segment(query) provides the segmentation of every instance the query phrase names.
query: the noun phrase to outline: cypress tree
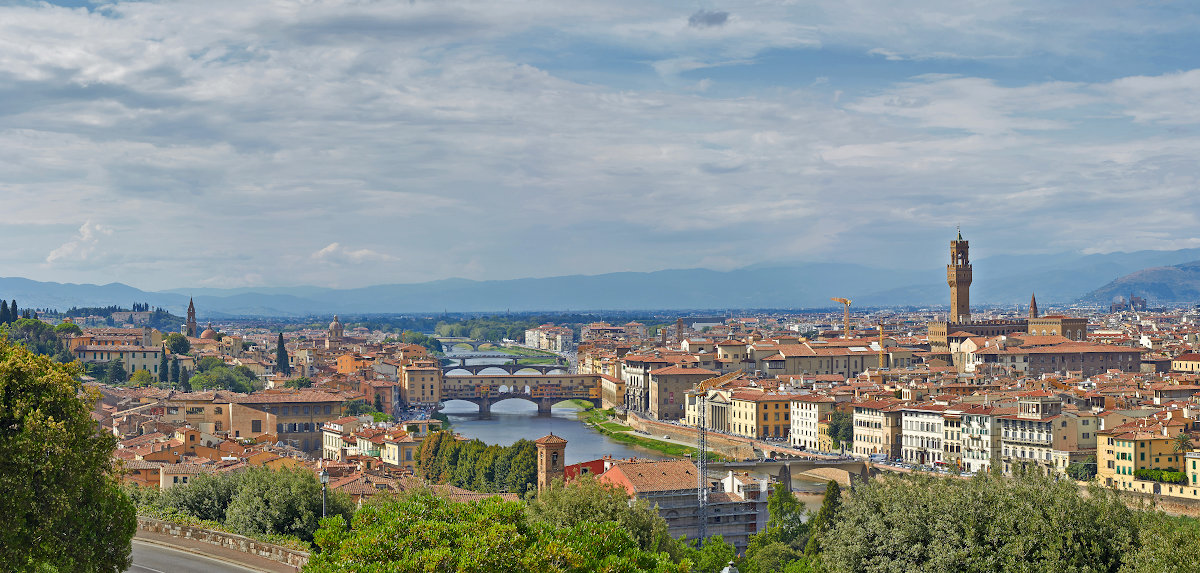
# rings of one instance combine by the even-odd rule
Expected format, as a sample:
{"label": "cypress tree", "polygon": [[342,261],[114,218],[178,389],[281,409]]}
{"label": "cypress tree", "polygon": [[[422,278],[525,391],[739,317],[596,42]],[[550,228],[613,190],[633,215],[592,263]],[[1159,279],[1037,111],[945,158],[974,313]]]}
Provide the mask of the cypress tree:
{"label": "cypress tree", "polygon": [[0,300],[0,324],[7,324],[9,321],[9,314],[7,301]]}
{"label": "cypress tree", "polygon": [[290,375],[291,371],[289,357],[285,347],[284,338],[281,331],[278,336],[276,358],[276,371],[284,374],[285,375]]}
{"label": "cypress tree", "polygon": [[167,357],[167,351],[165,346],[162,347],[160,362],[158,368],[158,379],[160,383],[165,383],[169,381],[169,365]]}
{"label": "cypress tree", "polygon": [[170,369],[170,382],[176,384],[180,382],[180,364],[178,358],[173,358],[171,362]]}
{"label": "cypress tree", "polygon": [[17,304],[16,300],[14,298],[11,302],[9,312],[9,322],[14,322],[21,317],[18,311]]}

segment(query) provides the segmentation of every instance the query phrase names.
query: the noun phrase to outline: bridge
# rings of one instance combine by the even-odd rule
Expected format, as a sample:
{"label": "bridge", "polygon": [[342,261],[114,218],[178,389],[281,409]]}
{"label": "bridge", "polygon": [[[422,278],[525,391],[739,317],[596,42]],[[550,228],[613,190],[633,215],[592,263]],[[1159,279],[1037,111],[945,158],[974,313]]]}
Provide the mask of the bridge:
{"label": "bridge", "polygon": [[442,344],[444,353],[452,350],[454,346],[461,345],[466,345],[471,347],[472,351],[478,352],[482,345],[500,346],[499,342],[483,341],[462,337],[433,337]]}
{"label": "bridge", "polygon": [[497,352],[473,352],[471,353],[457,353],[446,355],[444,360],[457,360],[461,364],[465,363],[465,360],[476,359],[503,359],[517,361],[524,359],[554,359],[557,363],[562,364],[566,362],[565,358],[555,355],[546,355],[542,356],[532,355],[520,355]]}
{"label": "bridge", "polygon": [[789,459],[770,462],[763,461],[710,463],[709,467],[721,471],[727,470],[740,471],[753,470],[772,474],[780,477],[781,482],[790,483],[790,477],[796,475],[818,480],[834,480],[845,486],[850,486],[853,480],[863,482],[879,474],[880,470],[865,460],[843,459]]}
{"label": "bridge", "polygon": [[469,365],[442,365],[443,373],[447,376],[456,376],[450,372],[461,370],[468,372],[472,375],[478,375],[484,370],[490,368],[495,368],[503,370],[511,375],[515,375],[524,370],[531,370],[536,371],[542,374],[550,374],[556,371],[565,374],[568,370],[568,366],[560,364],[538,364],[534,365],[513,363],[514,364],[491,364]]}
{"label": "bridge", "polygon": [[536,403],[539,414],[549,414],[553,405],[566,400],[580,399],[598,402],[600,398],[600,376],[595,374],[580,375],[562,374],[504,375],[493,375],[448,376],[442,379],[441,401],[460,400],[471,402],[478,406],[481,416],[488,418],[492,404],[509,399],[521,399]]}

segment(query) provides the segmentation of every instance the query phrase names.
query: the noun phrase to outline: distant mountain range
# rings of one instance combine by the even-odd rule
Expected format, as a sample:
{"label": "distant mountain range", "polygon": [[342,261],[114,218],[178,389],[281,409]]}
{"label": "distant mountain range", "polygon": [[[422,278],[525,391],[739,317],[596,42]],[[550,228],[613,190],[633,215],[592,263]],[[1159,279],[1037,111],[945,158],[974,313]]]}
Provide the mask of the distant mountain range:
{"label": "distant mountain range", "polygon": [[1103,303],[1113,301],[1119,297],[1127,299],[1131,295],[1145,298],[1151,305],[1174,303],[1193,303],[1200,302],[1200,260],[1175,265],[1146,268],[1118,278],[1084,296],[1084,300]]}
{"label": "distant mountain range", "polygon": [[[146,302],[180,314],[193,296],[201,319],[237,316],[294,316],[368,313],[671,309],[832,308],[831,295],[852,298],[856,306],[944,306],[949,299],[943,267],[896,270],[853,264],[819,263],[761,264],[730,271],[691,269],[483,281],[448,279],[422,283],[379,285],[348,290],[307,286],[291,287],[199,288],[149,292],[119,283],[100,285],[41,282],[20,278],[0,278],[0,298],[17,300],[22,308],[66,308]],[[1200,262],[1200,249],[1092,255],[1068,254],[991,257],[974,262],[973,304],[1025,304],[1033,292],[1041,302],[1104,301],[1110,294],[1127,294],[1132,284],[1135,292],[1151,294],[1151,300],[1200,300]]]}

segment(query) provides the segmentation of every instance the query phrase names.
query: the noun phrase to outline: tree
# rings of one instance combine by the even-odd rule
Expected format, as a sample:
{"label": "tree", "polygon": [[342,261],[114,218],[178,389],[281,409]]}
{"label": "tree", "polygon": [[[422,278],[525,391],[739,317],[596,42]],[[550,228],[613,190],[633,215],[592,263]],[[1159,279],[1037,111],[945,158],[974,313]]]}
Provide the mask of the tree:
{"label": "tree", "polygon": [[1193,445],[1190,434],[1182,432],[1172,440],[1172,445],[1174,453],[1179,454],[1185,454],[1192,451]]}
{"label": "tree", "polygon": [[167,357],[167,350],[164,345],[161,351],[157,374],[157,378],[160,385],[165,385],[169,380],[169,361]]}
{"label": "tree", "polygon": [[311,387],[314,383],[311,379],[302,376],[297,378],[289,379],[283,383],[285,387],[298,389]]}
{"label": "tree", "polygon": [[386,413],[383,403],[381,395],[382,394],[376,393],[374,399],[374,407],[376,412]]}
{"label": "tree", "polygon": [[632,572],[649,571],[662,573],[687,571],[687,565],[672,563],[668,555],[640,550],[630,535],[613,522],[596,523],[588,521],[570,526],[558,527],[529,520],[520,503],[493,498],[463,503],[450,502],[425,490],[408,495],[388,496],[363,506],[355,515],[350,529],[340,516],[324,521],[315,539],[321,551],[313,553],[306,569],[315,573],[362,571],[416,572],[435,571],[458,571],[464,573],[479,573],[501,571],[526,571],[534,573]]}
{"label": "tree", "polygon": [[291,374],[291,369],[289,357],[285,345],[283,333],[279,332],[276,351],[276,371],[282,373],[286,376]]}
{"label": "tree", "polygon": [[548,489],[540,493],[536,500],[526,506],[531,520],[552,525],[569,527],[586,522],[614,522],[631,535],[640,549],[653,552],[664,551],[678,552],[680,543],[668,534],[666,521],[644,500],[632,501],[624,488],[598,481],[593,475],[586,475],[565,484],[559,479]]}
{"label": "tree", "polygon": [[1097,473],[1096,456],[1089,456],[1081,462],[1074,462],[1068,465],[1065,471],[1068,476],[1079,481],[1090,481]]}
{"label": "tree", "polygon": [[830,480],[827,485],[823,502],[820,509],[809,526],[810,532],[804,551],[805,555],[812,556],[820,553],[824,536],[834,524],[838,511],[841,507],[840,486],[836,481]]}
{"label": "tree", "polygon": [[844,444],[853,444],[853,418],[851,413],[840,411],[835,411],[830,414],[830,433],[833,440],[833,447],[840,450]]}
{"label": "tree", "polygon": [[20,314],[17,307],[17,303],[15,299],[13,299],[9,307],[9,321],[13,322],[20,318]]}
{"label": "tree", "polygon": [[0,338],[0,491],[4,492],[4,503],[0,503],[0,559],[9,571],[124,571],[130,564],[131,540],[137,525],[133,504],[118,486],[118,470],[112,457],[117,441],[113,435],[97,431],[89,412],[99,398],[98,393],[77,381],[82,372],[77,365],[60,364]]}
{"label": "tree", "polygon": [[119,358],[108,363],[106,370],[106,379],[109,384],[124,384],[127,380],[127,373],[123,364],[122,360]]}
{"label": "tree", "polygon": [[10,320],[10,316],[7,301],[0,300],[0,324],[7,324]]}
{"label": "tree", "polygon": [[180,382],[180,363],[178,358],[172,358],[170,368],[170,377],[169,381],[174,384]]}
{"label": "tree", "polygon": [[859,486],[837,514],[837,521],[822,538],[820,560],[831,571],[1115,571],[1138,544],[1137,513],[1125,505],[1117,493],[1100,487],[1092,487],[1085,498],[1074,483],[1029,472],[1021,477],[979,475],[969,480],[938,478],[920,475],[879,477]]}
{"label": "tree", "polygon": [[187,337],[179,333],[172,333],[166,336],[164,341],[168,349],[170,349],[171,353],[177,355],[184,355],[190,353],[190,343]]}
{"label": "tree", "polygon": [[219,358],[211,356],[207,356],[200,359],[196,362],[196,371],[199,373],[204,373],[214,368],[226,366],[223,360]]}
{"label": "tree", "polygon": [[54,327],[54,333],[60,337],[75,336],[82,335],[82,329],[76,324],[68,322],[63,322]]}
{"label": "tree", "polygon": [[135,387],[141,387],[148,386],[154,383],[155,379],[153,375],[149,371],[142,369],[135,371],[129,380],[130,384]]}
{"label": "tree", "polygon": [[[321,485],[311,470],[304,468],[273,470],[259,467],[244,470],[236,495],[231,499],[226,510],[225,524],[236,532],[243,534],[277,534],[294,536],[306,541],[312,541],[321,519]],[[327,492],[327,514],[348,518],[354,513],[354,504],[349,496],[341,492]]]}

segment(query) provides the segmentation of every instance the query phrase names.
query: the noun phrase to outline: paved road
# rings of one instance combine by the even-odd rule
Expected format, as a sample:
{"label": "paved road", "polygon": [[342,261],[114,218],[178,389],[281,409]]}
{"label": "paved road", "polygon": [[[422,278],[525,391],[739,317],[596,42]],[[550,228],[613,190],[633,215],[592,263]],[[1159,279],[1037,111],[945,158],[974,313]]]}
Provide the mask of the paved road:
{"label": "paved road", "polygon": [[222,561],[160,545],[148,543],[135,539],[132,545],[133,564],[125,573],[237,573],[256,572],[259,570],[243,567]]}

